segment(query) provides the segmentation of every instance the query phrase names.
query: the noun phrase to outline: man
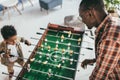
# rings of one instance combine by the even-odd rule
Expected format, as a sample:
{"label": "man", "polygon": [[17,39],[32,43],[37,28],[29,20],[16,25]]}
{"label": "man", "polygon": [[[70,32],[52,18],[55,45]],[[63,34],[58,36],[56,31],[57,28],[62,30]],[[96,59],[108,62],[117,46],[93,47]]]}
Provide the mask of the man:
{"label": "man", "polygon": [[17,36],[17,32],[14,27],[15,26],[10,25],[6,25],[2,28],[1,29],[1,34],[4,40],[4,42],[3,40],[0,44],[0,49],[1,59],[1,63],[6,66],[7,66],[7,67],[9,74],[9,80],[11,80],[14,73],[13,67],[16,62],[22,66],[24,65],[23,54],[21,49],[20,42],[23,42],[28,45],[31,45],[29,41],[25,40],[24,38],[18,37]]}
{"label": "man", "polygon": [[88,78],[91,80],[120,80],[120,19],[118,18],[113,17],[107,14],[105,10],[103,0],[82,0],[82,2],[80,4],[79,10],[79,14],[82,18],[82,20],[87,26],[90,29],[94,27],[96,27],[96,31],[95,32],[96,36],[95,43],[95,53],[96,55],[95,59],[87,59],[82,62],[81,66],[84,68],[89,64],[95,63],[96,61],[96,65],[90,77]]}

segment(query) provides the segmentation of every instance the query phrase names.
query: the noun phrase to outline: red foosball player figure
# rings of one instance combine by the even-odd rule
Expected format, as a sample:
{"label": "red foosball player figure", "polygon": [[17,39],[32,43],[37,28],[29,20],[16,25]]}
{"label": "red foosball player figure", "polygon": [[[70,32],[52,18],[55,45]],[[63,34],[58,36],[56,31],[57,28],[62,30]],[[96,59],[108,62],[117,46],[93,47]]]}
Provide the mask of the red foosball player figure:
{"label": "red foosball player figure", "polygon": [[9,80],[11,80],[13,76],[14,72],[13,68],[14,64],[14,63],[18,63],[19,65],[23,66],[25,62],[24,63],[23,56],[23,55],[21,47],[20,42],[22,42],[29,46],[32,44],[27,40],[23,39],[25,38],[19,37],[17,36],[17,32],[15,28],[13,27],[15,26],[10,25],[6,25],[2,27],[1,30],[1,34],[4,40],[0,43],[0,49],[1,59],[1,63],[7,67],[9,75]]}

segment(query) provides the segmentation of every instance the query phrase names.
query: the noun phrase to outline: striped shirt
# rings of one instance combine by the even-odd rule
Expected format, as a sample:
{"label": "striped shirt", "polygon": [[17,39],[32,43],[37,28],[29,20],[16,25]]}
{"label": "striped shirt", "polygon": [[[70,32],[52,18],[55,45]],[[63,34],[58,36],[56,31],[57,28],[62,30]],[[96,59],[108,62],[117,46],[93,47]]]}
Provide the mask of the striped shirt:
{"label": "striped shirt", "polygon": [[95,45],[96,61],[96,65],[90,77],[88,78],[91,80],[120,80],[120,20],[119,18],[111,17],[109,14],[98,27],[95,32],[96,36]]}

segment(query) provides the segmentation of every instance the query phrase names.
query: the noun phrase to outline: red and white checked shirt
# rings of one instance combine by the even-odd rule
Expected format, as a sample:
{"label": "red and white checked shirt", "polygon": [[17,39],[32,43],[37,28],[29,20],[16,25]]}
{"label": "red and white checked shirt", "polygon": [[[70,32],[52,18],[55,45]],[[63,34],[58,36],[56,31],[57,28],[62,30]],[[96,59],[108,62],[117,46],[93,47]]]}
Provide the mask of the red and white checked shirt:
{"label": "red and white checked shirt", "polygon": [[96,52],[95,50],[96,56],[96,65],[90,77],[88,78],[91,80],[120,80],[120,20],[119,18],[111,17],[109,14],[104,20],[98,27],[96,30],[96,37],[95,44]]}

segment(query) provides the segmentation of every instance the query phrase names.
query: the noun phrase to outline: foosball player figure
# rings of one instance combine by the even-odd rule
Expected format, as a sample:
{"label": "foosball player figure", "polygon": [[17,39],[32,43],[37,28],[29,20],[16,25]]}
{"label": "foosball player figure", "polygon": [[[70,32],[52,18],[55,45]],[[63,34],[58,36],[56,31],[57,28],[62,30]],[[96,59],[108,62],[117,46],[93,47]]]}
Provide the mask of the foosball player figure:
{"label": "foosball player figure", "polygon": [[59,65],[56,67],[61,68],[61,64],[57,64]]}
{"label": "foosball player figure", "polygon": [[57,52],[58,50],[57,46],[55,49],[54,47],[54,51]]}
{"label": "foosball player figure", "polygon": [[68,43],[68,51],[70,49],[71,43]]}
{"label": "foosball player figure", "polygon": [[71,57],[73,54],[73,50],[70,50],[69,52]]}
{"label": "foosball player figure", "polygon": [[29,62],[33,62],[35,59],[36,58],[33,58],[29,60],[31,61]]}
{"label": "foosball player figure", "polygon": [[54,60],[57,61],[58,56],[56,55],[54,55],[55,60],[54,58]]}
{"label": "foosball player figure", "polygon": [[62,43],[64,39],[64,35],[62,35],[61,37],[61,41]]}
{"label": "foosball player figure", "polygon": [[51,47],[50,46],[46,47],[48,48],[48,52],[50,52]]}
{"label": "foosball player figure", "polygon": [[80,45],[81,39],[80,37],[78,40],[78,45]]}
{"label": "foosball player figure", "polygon": [[59,41],[57,39],[56,43],[56,47],[58,47]]}
{"label": "foosball player figure", "polygon": [[62,63],[66,62],[65,61],[65,57],[62,57]]}
{"label": "foosball player figure", "polygon": [[27,64],[27,69],[29,73],[31,69],[30,67],[30,64]]}
{"label": "foosball player figure", "polygon": [[9,80],[12,80],[13,74],[14,76],[14,71],[13,67],[15,63],[17,63],[23,67],[25,63],[24,60],[22,51],[21,47],[20,42],[24,43],[29,46],[32,44],[27,40],[26,40],[22,37],[18,37],[17,34],[17,32],[15,28],[13,27],[15,26],[10,25],[6,25],[2,27],[1,30],[1,34],[4,40],[0,43],[0,49],[1,63],[2,64],[6,66],[8,70],[9,76]]}
{"label": "foosball player figure", "polygon": [[62,49],[62,54],[65,54],[65,49]]}
{"label": "foosball player figure", "polygon": [[44,46],[43,45],[40,46],[41,48],[42,51]]}
{"label": "foosball player figure", "polygon": [[42,58],[42,52],[39,52],[39,58]]}
{"label": "foosball player figure", "polygon": [[72,31],[68,31],[68,37],[70,37],[72,33],[70,32]]}
{"label": "foosball player figure", "polygon": [[[31,69],[30,67],[30,64],[27,64],[27,69],[29,73]],[[31,58],[33,59],[30,59],[30,63],[31,62],[35,61],[35,58]]]}
{"label": "foosball player figure", "polygon": [[43,64],[47,64],[48,62],[49,61],[44,61]]}
{"label": "foosball player figure", "polygon": [[49,59],[50,55],[48,52],[46,55],[47,59]]}
{"label": "foosball player figure", "polygon": [[73,59],[70,59],[70,63],[72,66],[73,62]]}
{"label": "foosball player figure", "polygon": [[48,71],[48,76],[49,78],[53,75],[51,75],[52,70],[50,68]]}
{"label": "foosball player figure", "polygon": [[47,41],[49,40],[45,39],[45,45],[47,45]]}

